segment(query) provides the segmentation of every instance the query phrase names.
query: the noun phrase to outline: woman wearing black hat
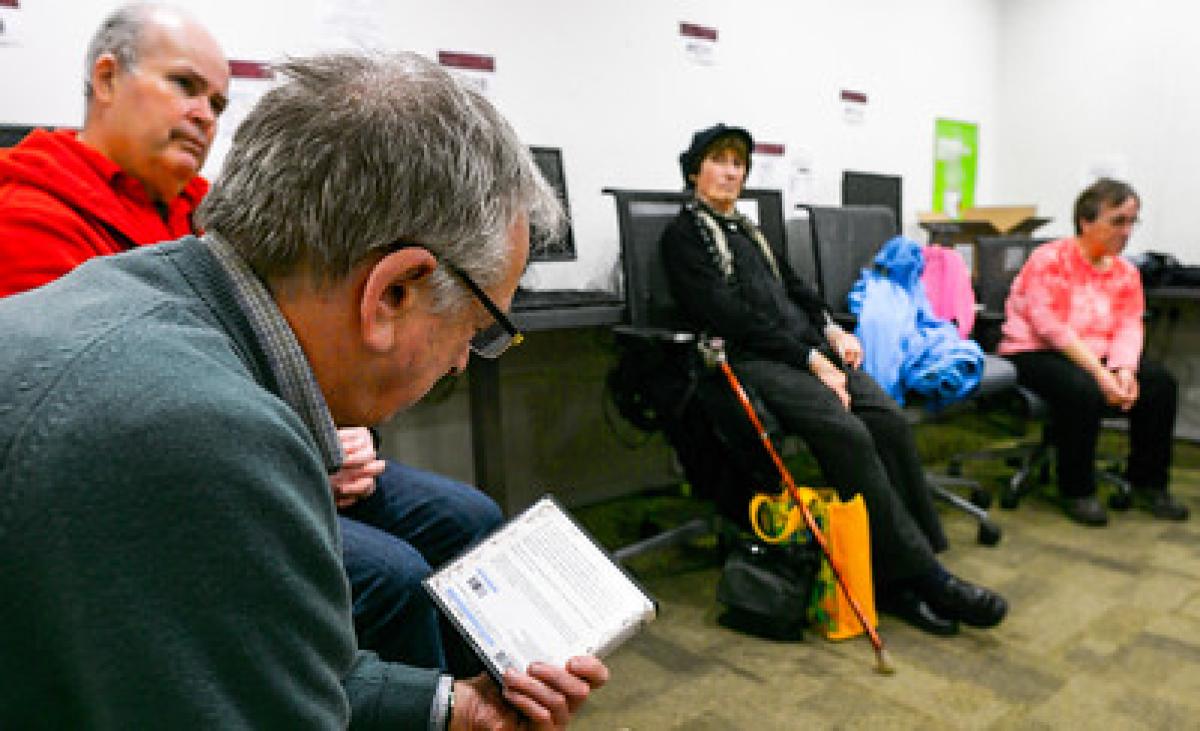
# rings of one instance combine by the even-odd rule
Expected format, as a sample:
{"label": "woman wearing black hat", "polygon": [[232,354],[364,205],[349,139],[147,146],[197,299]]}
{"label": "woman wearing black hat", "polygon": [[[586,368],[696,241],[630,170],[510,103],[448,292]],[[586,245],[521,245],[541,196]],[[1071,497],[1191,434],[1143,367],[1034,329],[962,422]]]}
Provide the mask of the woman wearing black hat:
{"label": "woman wearing black hat", "polygon": [[792,271],[751,221],[734,209],[749,168],[753,139],[745,129],[718,124],[695,133],[690,147],[679,156],[685,185],[696,194],[665,231],[660,244],[673,296],[701,331],[724,338],[730,363],[739,378],[756,392],[787,432],[804,438],[826,477],[846,500],[861,492],[868,508],[878,607],[934,634],[955,634],[960,623],[989,628],[1001,622],[1008,608],[1004,599],[994,592],[971,584],[945,571],[934,555],[947,546],[908,424],[895,402],[860,368],[862,352],[859,340],[836,325],[818,294]]}

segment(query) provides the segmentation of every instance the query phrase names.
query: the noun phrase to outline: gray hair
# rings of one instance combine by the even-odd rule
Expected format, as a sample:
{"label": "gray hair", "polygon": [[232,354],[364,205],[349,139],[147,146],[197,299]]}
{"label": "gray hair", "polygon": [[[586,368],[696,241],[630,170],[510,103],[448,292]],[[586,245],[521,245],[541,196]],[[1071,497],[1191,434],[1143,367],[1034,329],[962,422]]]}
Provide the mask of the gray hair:
{"label": "gray hair", "polygon": [[93,95],[91,75],[97,61],[102,55],[109,54],[113,55],[122,69],[131,69],[137,64],[140,40],[152,5],[145,3],[135,3],[122,6],[106,17],[90,40],[85,57],[84,80],[85,98],[90,100]]}
{"label": "gray hair", "polygon": [[[339,281],[369,254],[400,242],[421,245],[486,288],[500,279],[508,254],[508,232],[522,212],[544,240],[558,234],[564,222],[561,206],[510,126],[482,95],[456,82],[446,71],[415,53],[387,55],[333,54],[289,61],[276,68],[286,81],[266,94],[239,127],[220,173],[197,213],[198,224],[226,238],[262,278],[305,272],[317,283]],[[470,297],[443,265],[433,273],[437,308],[446,309]]]}

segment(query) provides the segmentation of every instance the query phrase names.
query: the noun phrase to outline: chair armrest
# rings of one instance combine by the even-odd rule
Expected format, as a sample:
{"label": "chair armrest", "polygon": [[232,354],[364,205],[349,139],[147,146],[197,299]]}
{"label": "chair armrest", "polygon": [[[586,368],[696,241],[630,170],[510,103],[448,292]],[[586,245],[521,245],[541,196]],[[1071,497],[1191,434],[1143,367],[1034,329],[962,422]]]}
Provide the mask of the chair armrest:
{"label": "chair armrest", "polygon": [[853,332],[857,325],[857,318],[854,314],[847,312],[833,312],[831,315],[834,322],[848,332]]}
{"label": "chair armrest", "polygon": [[985,353],[980,383],[971,398],[983,397],[985,398],[1005,391],[1017,385],[1017,374],[1015,366],[1008,360],[1000,356]]}
{"label": "chair armrest", "polygon": [[677,329],[648,327],[641,327],[625,325],[617,325],[612,328],[613,333],[619,337],[628,338],[645,341],[675,344],[681,344],[694,343],[698,338],[696,333]]}

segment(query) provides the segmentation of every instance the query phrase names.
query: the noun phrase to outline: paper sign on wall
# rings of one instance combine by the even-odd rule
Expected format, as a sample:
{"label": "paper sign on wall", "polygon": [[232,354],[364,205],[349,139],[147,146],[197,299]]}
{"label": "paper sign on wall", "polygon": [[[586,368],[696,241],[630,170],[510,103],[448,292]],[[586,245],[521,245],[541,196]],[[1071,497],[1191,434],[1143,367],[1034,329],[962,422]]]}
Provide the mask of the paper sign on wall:
{"label": "paper sign on wall", "polygon": [[19,0],[0,0],[0,47],[20,45],[21,31],[19,12]]}
{"label": "paper sign on wall", "polygon": [[778,189],[785,188],[783,163],[786,149],[784,144],[769,142],[756,142],[754,146],[751,169],[746,183],[747,187]]}
{"label": "paper sign on wall", "polygon": [[437,57],[438,62],[441,66],[450,70],[460,82],[469,87],[474,89],[486,97],[490,97],[490,88],[496,67],[494,56],[452,51],[439,51]]}
{"label": "paper sign on wall", "polygon": [[315,21],[318,36],[317,47],[323,50],[351,49],[356,50],[381,50],[389,47],[383,30],[387,27],[385,20],[385,0],[339,0],[335,2],[319,3]]}
{"label": "paper sign on wall", "polygon": [[792,211],[796,204],[815,201],[814,178],[814,157],[812,151],[805,149],[794,149],[787,167],[788,177],[785,192],[786,211]]}
{"label": "paper sign on wall", "polygon": [[211,180],[217,175],[231,146],[235,131],[264,94],[271,88],[275,75],[273,70],[267,62],[231,59],[229,63],[230,71],[230,80],[227,105],[218,122],[217,132],[202,171],[203,175]]}
{"label": "paper sign on wall", "polygon": [[1084,188],[1101,178],[1111,178],[1119,180],[1127,180],[1129,176],[1130,163],[1126,155],[1118,153],[1112,153],[1093,160],[1088,163],[1084,174],[1077,187]]}
{"label": "paper sign on wall", "polygon": [[704,66],[713,66],[716,62],[716,49],[718,38],[718,32],[716,28],[680,21],[679,26],[679,32],[685,57],[689,61],[694,64]]}
{"label": "paper sign on wall", "polygon": [[843,111],[843,120],[849,124],[862,124],[865,120],[865,113],[868,101],[868,97],[865,92],[846,89],[842,89],[839,95]]}

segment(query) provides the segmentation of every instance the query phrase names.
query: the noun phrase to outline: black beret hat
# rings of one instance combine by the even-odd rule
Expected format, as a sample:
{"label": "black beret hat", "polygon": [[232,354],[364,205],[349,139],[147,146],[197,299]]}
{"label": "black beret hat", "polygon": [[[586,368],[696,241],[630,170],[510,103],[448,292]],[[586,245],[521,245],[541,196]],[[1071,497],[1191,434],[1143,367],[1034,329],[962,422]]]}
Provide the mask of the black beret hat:
{"label": "black beret hat", "polygon": [[[727,126],[723,123],[719,123],[710,127],[694,132],[690,147],[679,155],[679,160],[685,186],[690,189],[694,185],[689,176],[698,174],[705,153],[711,145],[719,139],[725,137],[735,137],[740,139],[745,143],[748,154],[753,152],[754,146],[753,138],[745,128]],[[749,172],[750,160],[747,158],[747,172]]]}

